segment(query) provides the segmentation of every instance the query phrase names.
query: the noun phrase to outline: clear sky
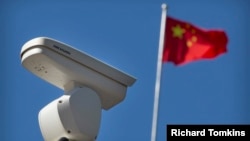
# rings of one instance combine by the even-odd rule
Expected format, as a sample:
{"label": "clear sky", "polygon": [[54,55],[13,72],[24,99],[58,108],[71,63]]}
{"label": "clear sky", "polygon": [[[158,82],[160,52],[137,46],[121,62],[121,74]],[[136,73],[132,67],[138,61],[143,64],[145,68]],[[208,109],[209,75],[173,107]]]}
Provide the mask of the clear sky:
{"label": "clear sky", "polygon": [[163,64],[162,74],[157,141],[164,141],[166,137],[166,124],[232,124],[239,123],[243,124],[250,123],[250,113],[249,62],[250,44],[249,37],[250,27],[249,11],[250,2],[246,0],[164,0],[149,0],[127,1],[123,0],[91,1],[53,1],[49,0],[35,1],[1,0],[0,5],[0,13],[1,77],[0,93],[1,97],[1,107],[0,136],[3,141],[43,141],[38,122],[38,112],[48,103],[62,95],[63,91],[51,85],[32,74],[21,66],[20,57],[20,51],[23,44],[30,39],[41,36],[53,38],[68,44],[93,56],[137,78],[136,83],[128,89],[126,98],[122,103],[107,111],[102,111],[102,118],[98,141],[150,141],[152,118],[157,56],[159,39],[161,11],[161,3],[169,4],[168,14],[175,18],[190,22],[200,27],[207,28],[217,28],[224,29],[229,39],[228,52],[213,60],[204,60],[191,63],[180,67],[176,67],[170,63]]}

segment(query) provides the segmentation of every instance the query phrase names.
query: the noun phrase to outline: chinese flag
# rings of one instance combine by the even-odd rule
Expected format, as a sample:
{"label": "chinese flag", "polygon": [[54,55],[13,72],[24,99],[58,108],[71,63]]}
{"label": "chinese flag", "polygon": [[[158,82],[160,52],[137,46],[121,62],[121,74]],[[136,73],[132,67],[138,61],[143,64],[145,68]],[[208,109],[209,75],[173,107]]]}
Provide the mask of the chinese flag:
{"label": "chinese flag", "polygon": [[210,59],[214,58],[223,53],[227,52],[227,48],[226,48],[228,40],[225,32],[221,30],[207,30],[199,28],[187,22],[181,21],[167,16],[166,23],[164,43],[163,58],[163,62],[172,62],[176,65],[181,65],[194,61],[204,59]]}

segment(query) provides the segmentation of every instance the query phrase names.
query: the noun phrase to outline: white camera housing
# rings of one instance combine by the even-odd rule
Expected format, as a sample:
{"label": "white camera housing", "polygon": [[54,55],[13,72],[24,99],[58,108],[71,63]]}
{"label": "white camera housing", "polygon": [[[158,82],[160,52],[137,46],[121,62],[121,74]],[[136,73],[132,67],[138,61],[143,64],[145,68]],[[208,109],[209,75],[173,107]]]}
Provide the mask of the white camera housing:
{"label": "white camera housing", "polygon": [[126,95],[127,87],[132,86],[136,79],[129,75],[102,62],[95,58],[68,45],[50,38],[44,37],[39,37],[31,40],[24,44],[21,50],[21,63],[25,68],[37,76],[55,86],[65,91],[65,94],[61,97],[55,100],[42,109],[39,113],[39,124],[45,141],[58,141],[61,137],[65,137],[71,140],[88,141],[95,140],[99,130],[101,115],[101,109],[107,110],[119,103],[124,99]]}
{"label": "white camera housing", "polygon": [[69,91],[59,98],[55,100],[42,109],[39,113],[39,123],[43,136],[46,141],[58,141],[60,138],[65,137],[71,140],[78,141],[92,141],[96,138],[98,133],[101,120],[101,103],[99,98],[97,94],[92,90],[88,88],[84,87],[79,87]]}

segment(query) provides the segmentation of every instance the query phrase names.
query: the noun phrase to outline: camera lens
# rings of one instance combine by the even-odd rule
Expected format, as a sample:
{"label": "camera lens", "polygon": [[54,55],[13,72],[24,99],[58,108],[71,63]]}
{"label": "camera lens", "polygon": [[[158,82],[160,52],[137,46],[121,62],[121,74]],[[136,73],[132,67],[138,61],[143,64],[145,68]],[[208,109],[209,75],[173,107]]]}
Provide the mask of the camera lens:
{"label": "camera lens", "polygon": [[65,137],[63,137],[58,140],[59,141],[69,141],[69,139]]}

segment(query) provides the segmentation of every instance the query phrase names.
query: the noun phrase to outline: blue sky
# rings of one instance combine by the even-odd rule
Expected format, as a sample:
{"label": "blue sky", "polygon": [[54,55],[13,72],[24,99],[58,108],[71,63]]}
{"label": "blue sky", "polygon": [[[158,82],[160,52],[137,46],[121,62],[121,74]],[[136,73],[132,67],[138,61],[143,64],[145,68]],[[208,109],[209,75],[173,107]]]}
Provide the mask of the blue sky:
{"label": "blue sky", "polygon": [[1,61],[1,85],[0,89],[1,99],[1,140],[8,141],[43,141],[38,122],[38,112],[48,103],[62,95],[63,91],[51,85],[32,74],[22,67],[19,54],[22,46],[25,42],[35,37],[44,36],[59,40],[87,53],[137,78],[136,83],[128,89],[126,98],[122,103],[107,111],[103,111],[98,141],[132,141],[136,140],[145,141],[150,140],[153,106],[154,90],[160,26],[161,8],[162,3],[168,4],[168,14],[174,17],[204,28],[217,28],[224,29],[229,38],[228,53],[224,54],[213,60],[206,60],[194,62],[180,67],[176,67],[170,63],[163,64],[162,74],[157,141],[164,141],[166,137],[166,124],[233,124],[238,123],[243,124],[250,123],[249,86],[249,49],[250,43],[248,34],[250,30],[249,7],[250,3],[246,0],[191,0],[187,1],[181,0],[116,1],[112,0],[104,1],[66,1],[62,2],[46,0],[40,1],[32,1],[2,0],[0,4],[0,15],[1,25],[0,29]]}

